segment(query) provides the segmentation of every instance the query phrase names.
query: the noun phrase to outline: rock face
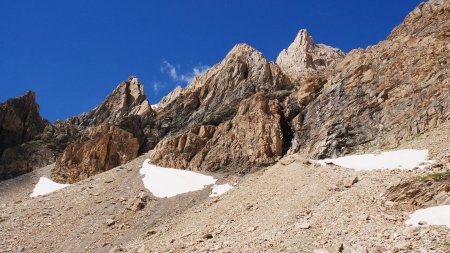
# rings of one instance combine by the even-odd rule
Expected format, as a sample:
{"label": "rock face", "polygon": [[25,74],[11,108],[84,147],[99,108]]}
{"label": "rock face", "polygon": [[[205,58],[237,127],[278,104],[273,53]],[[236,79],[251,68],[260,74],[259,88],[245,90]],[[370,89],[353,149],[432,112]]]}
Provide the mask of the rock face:
{"label": "rock face", "polygon": [[260,91],[264,91],[268,93],[273,92],[292,89],[292,86],[287,78],[283,74],[277,65],[266,60],[262,54],[250,46],[243,44],[239,44],[230,51],[223,61],[209,69],[203,74],[197,77],[184,89],[177,91],[176,99],[167,99],[171,101],[163,105],[164,109],[158,112],[157,116],[158,122],[158,127],[167,132],[174,132],[195,126],[206,125],[217,125],[234,117],[241,100],[249,97]]}
{"label": "rock face", "polygon": [[9,178],[23,174],[28,172],[35,168],[47,165],[49,160],[54,159],[54,155],[46,146],[46,144],[38,140],[39,137],[50,124],[46,120],[42,119],[39,113],[39,107],[36,101],[36,96],[34,92],[29,92],[23,96],[8,100],[0,105],[0,180]]}
{"label": "rock face", "polygon": [[420,208],[424,208],[439,205],[450,205],[450,172],[446,173],[436,173],[406,181],[389,188],[385,196],[390,201],[394,201],[400,203],[400,208],[411,211]]}
{"label": "rock face", "polygon": [[[32,94],[17,102],[8,102],[0,107],[0,179],[29,171],[36,165],[44,165],[55,160],[69,143],[76,141],[65,150],[54,173],[56,179],[63,182],[73,182],[120,164],[135,155],[135,145],[130,142],[137,142],[137,152],[144,152],[156,148],[152,158],[159,165],[195,170],[244,172],[276,162],[283,155],[301,152],[315,158],[334,157],[363,147],[391,148],[450,119],[450,75],[448,66],[450,51],[448,44],[450,39],[449,2],[436,0],[419,5],[391,34],[387,40],[366,49],[353,50],[346,55],[338,49],[316,43],[306,30],[301,30],[289,48],[281,52],[275,63],[267,61],[261,53],[246,44],[236,45],[223,60],[195,79],[185,88],[178,87],[163,99],[154,111],[145,95],[143,87],[136,77],[131,77],[116,88],[101,105],[89,112],[52,125],[41,119]],[[116,135],[132,145],[131,153],[125,152]],[[105,147],[123,155],[111,157],[105,154]],[[99,132],[101,128],[107,128],[103,134]]]}
{"label": "rock face", "polygon": [[119,84],[117,88],[106,98],[104,102],[89,112],[66,120],[72,124],[82,126],[80,127],[96,126],[103,123],[114,124],[119,124],[124,118],[135,115],[139,116],[144,115],[153,111],[148,101],[144,92],[144,88],[137,78],[132,76],[127,80]]}
{"label": "rock face", "polygon": [[315,44],[313,39],[306,29],[299,30],[299,32],[293,43],[288,48],[283,50],[278,56],[276,62],[283,72],[284,73],[294,80],[298,80],[311,74],[324,69],[329,66],[333,65],[344,57],[344,54],[341,50],[321,44]]}
{"label": "rock face", "polygon": [[290,153],[301,152],[317,158],[337,156],[368,145],[380,148],[391,148],[410,138],[450,119],[450,75],[448,65],[450,50],[448,46],[450,21],[449,16],[449,1],[432,1],[421,5],[412,12],[399,27],[394,30],[387,40],[365,50],[353,50],[332,68],[328,68],[309,79],[323,80],[316,85],[310,80],[310,85],[315,89],[300,90],[287,99],[285,112],[295,133]]}
{"label": "rock face", "polygon": [[32,139],[43,132],[48,122],[42,119],[39,113],[39,107],[36,101],[36,96],[34,92],[29,92],[23,96],[8,100],[4,103],[0,104],[0,150],[23,143]]}
{"label": "rock face", "polygon": [[283,138],[281,108],[277,100],[268,100],[262,92],[240,102],[236,116],[231,120],[225,122],[216,127],[208,126],[194,127],[178,135],[166,138],[158,144],[152,157],[152,161],[163,166],[205,171],[218,171],[247,172],[253,168],[273,163],[283,156]]}
{"label": "rock face", "polygon": [[58,160],[55,167],[52,171],[52,177],[56,182],[71,183],[80,181],[98,173],[103,172],[127,162],[137,157],[139,148],[139,142],[132,134],[123,130],[118,127],[106,124],[103,124],[96,127],[89,128],[80,139],[78,139],[67,147],[62,155]]}

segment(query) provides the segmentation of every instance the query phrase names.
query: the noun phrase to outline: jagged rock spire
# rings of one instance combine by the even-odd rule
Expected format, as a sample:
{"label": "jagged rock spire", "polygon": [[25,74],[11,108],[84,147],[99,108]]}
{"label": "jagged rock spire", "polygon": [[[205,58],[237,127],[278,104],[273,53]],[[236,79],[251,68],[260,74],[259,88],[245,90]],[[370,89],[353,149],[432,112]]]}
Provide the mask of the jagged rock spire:
{"label": "jagged rock spire", "polygon": [[344,54],[341,50],[321,44],[315,44],[313,38],[306,29],[301,29],[298,33],[293,43],[286,49],[282,50],[277,58],[276,62],[280,67],[284,73],[294,80],[323,69],[333,64],[344,56]]}

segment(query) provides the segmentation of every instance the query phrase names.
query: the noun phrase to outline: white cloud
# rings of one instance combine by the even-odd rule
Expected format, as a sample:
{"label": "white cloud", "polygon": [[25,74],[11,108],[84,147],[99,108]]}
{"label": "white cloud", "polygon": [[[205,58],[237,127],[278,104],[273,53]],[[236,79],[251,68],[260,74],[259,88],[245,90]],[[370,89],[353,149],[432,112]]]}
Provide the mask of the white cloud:
{"label": "white cloud", "polygon": [[165,83],[156,81],[152,83],[152,88],[154,92],[154,93],[158,93],[161,89],[167,86]]}
{"label": "white cloud", "polygon": [[174,65],[167,61],[167,60],[163,59],[162,61],[161,72],[170,76],[171,80],[176,82],[189,83],[197,76],[209,69],[209,66],[200,64],[196,66],[194,66],[190,72],[186,73],[181,73],[180,75],[179,71],[180,67]]}

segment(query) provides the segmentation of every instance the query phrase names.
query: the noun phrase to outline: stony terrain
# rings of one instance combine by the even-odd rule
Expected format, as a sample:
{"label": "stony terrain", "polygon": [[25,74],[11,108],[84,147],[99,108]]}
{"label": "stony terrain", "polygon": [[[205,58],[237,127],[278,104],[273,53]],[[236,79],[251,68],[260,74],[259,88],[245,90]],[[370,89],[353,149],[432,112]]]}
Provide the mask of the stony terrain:
{"label": "stony terrain", "polygon": [[[271,167],[243,177],[230,176],[220,179],[224,182],[237,183],[235,189],[217,198],[208,198],[209,189],[166,199],[156,199],[144,188],[138,172],[144,159],[152,154],[146,154],[125,165],[76,183],[69,187],[46,196],[29,198],[33,186],[41,175],[49,176],[52,165],[13,179],[0,182],[1,224],[0,237],[7,239],[0,241],[0,252],[15,252],[19,249],[25,252],[122,252],[118,249],[128,252],[311,252],[315,249],[344,247],[361,250],[353,252],[391,252],[448,252],[449,229],[436,226],[417,228],[406,226],[404,222],[411,210],[405,211],[400,202],[390,201],[384,196],[390,188],[412,178],[424,178],[431,173],[450,173],[450,163],[421,170],[405,170],[357,172],[335,166],[319,166],[298,155],[287,156]],[[443,161],[450,158],[450,125],[445,125],[402,144],[401,148],[428,148],[432,159]],[[351,177],[357,177],[356,183]]]}
{"label": "stony terrain", "polygon": [[[450,252],[450,230],[443,226],[410,227],[404,224],[408,215],[419,208],[450,204],[450,64],[450,0],[431,0],[419,5],[394,29],[386,40],[365,49],[356,49],[346,54],[338,49],[316,43],[305,29],[299,31],[293,43],[279,54],[276,62],[269,62],[261,52],[246,44],[238,44],[217,64],[198,76],[185,88],[177,87],[153,108],[145,95],[143,85],[134,75],[120,83],[102,103],[89,112],[52,124],[40,116],[34,92],[0,103],[0,237],[0,252],[348,252]],[[156,165],[196,171],[214,176],[221,183],[234,184],[234,189],[219,197],[209,198],[211,187],[169,198],[156,198],[145,188],[139,171],[144,160],[150,158]],[[332,164],[320,165],[310,160],[402,148],[429,149],[433,164],[423,169],[356,171]],[[42,176],[71,185],[48,195],[29,198],[34,186]]]}

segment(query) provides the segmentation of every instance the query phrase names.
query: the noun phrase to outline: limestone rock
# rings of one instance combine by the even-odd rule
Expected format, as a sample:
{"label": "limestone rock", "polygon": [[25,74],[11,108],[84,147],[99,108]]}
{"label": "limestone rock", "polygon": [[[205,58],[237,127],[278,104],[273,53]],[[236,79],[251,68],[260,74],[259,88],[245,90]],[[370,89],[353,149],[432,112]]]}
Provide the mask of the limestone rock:
{"label": "limestone rock", "polygon": [[82,127],[95,126],[103,123],[114,124],[118,124],[125,118],[132,115],[144,115],[153,111],[144,92],[144,88],[137,78],[132,75],[129,79],[119,84],[117,88],[106,98],[104,102],[89,112],[66,120],[74,125],[78,125]]}
{"label": "limestone rock", "polygon": [[338,61],[343,58],[344,54],[341,50],[321,44],[315,44],[313,39],[306,29],[301,29],[292,44],[288,48],[283,50],[278,56],[276,62],[280,67],[284,73],[294,80],[298,80],[303,77],[305,77],[309,74],[316,72],[334,64]]}
{"label": "limestone rock", "polygon": [[72,183],[77,182],[96,174],[106,171],[129,161],[138,155],[139,143],[137,139],[130,133],[123,130],[118,127],[106,124],[100,126],[88,128],[81,137],[71,144],[65,149],[63,154],[58,160],[52,172],[52,177],[56,182]]}
{"label": "limestone rock", "polygon": [[400,143],[441,124],[450,119],[450,70],[448,66],[450,51],[448,44],[450,21],[448,13],[448,1],[443,1],[443,4],[425,3],[418,9],[429,14],[416,15],[413,21],[407,18],[404,23],[394,30],[389,39],[369,48],[353,50],[333,66],[309,78],[322,80],[308,90],[300,89],[294,93],[285,101],[286,107],[285,111],[294,132],[291,153],[306,153],[316,158],[333,157],[345,154],[368,145],[381,149],[394,148]]}
{"label": "limestone rock", "polygon": [[440,173],[430,174],[426,176],[414,178],[400,183],[389,188],[385,195],[387,200],[398,202],[401,208],[407,210],[416,210],[414,209],[433,206],[450,204],[450,172],[445,173]]}
{"label": "limestone rock", "polygon": [[203,149],[208,140],[211,139],[217,127],[212,126],[202,126],[200,127],[193,127],[184,132],[184,133],[169,137],[163,140],[156,146],[155,151],[152,156],[152,162],[165,167],[171,167],[185,169],[189,168],[190,163],[194,156]]}
{"label": "limestone rock", "polygon": [[352,177],[345,178],[343,181],[343,183],[344,187],[349,188],[354,184],[357,182],[358,182],[358,177],[356,176],[350,176]]}
{"label": "limestone rock", "polygon": [[216,126],[223,122],[232,119],[236,113],[241,100],[249,97],[260,91],[271,93],[279,91],[292,89],[292,85],[276,64],[266,60],[262,53],[251,47],[245,44],[239,44],[234,47],[221,62],[211,68],[201,75],[197,77],[184,89],[178,89],[165,98],[159,107],[157,115],[157,128],[161,128],[167,132],[173,133],[196,126],[205,125],[212,125]]}
{"label": "limestone rock", "polygon": [[164,166],[195,170],[210,171],[222,170],[223,171],[246,172],[252,168],[274,163],[283,155],[283,132],[281,126],[281,109],[278,100],[268,100],[263,93],[259,93],[242,101],[235,117],[231,120],[225,122],[216,127],[193,127],[182,134],[169,137],[158,144],[152,157],[152,162]]}

